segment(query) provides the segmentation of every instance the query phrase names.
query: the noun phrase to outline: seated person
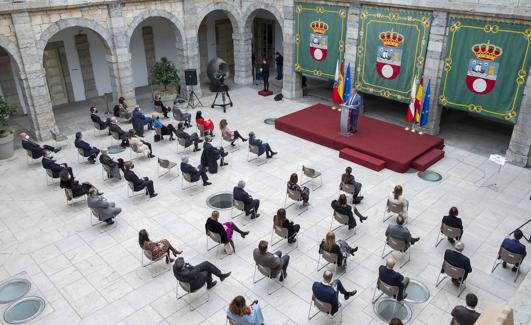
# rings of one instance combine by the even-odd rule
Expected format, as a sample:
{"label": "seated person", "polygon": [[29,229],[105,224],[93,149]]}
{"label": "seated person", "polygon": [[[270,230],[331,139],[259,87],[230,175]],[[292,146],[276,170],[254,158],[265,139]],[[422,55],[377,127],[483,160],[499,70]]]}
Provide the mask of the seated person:
{"label": "seated person", "polygon": [[406,298],[407,294],[404,293],[409,283],[409,278],[405,277],[401,274],[393,270],[396,262],[395,258],[391,256],[386,259],[386,264],[379,267],[379,279],[388,285],[393,286],[398,286],[399,290],[398,297],[394,297],[400,301]]}
{"label": "seated person", "polygon": [[404,198],[403,193],[403,189],[401,185],[396,185],[393,190],[393,192],[389,194],[388,200],[389,202],[403,206],[402,207],[402,211],[401,215],[405,218],[407,219],[408,215],[408,207],[409,203],[407,199]]}
{"label": "seated person", "polygon": [[79,149],[82,149],[84,153],[84,157],[88,156],[88,160],[91,164],[95,164],[96,160],[96,157],[99,155],[100,151],[98,148],[92,146],[83,140],[82,139],[82,133],[80,132],[76,132],[75,137],[75,147]]}
{"label": "seated person", "polygon": [[359,212],[353,203],[352,207],[347,204],[347,198],[345,194],[340,194],[338,200],[334,200],[331,202],[331,206],[335,212],[343,215],[347,215],[349,219],[349,223],[348,226],[349,230],[354,228],[357,224],[354,218],[353,211],[359,218],[361,223],[368,218],[365,217]]}
{"label": "seated person", "polygon": [[261,215],[257,213],[260,204],[260,200],[251,198],[253,197],[247,193],[244,189],[245,185],[246,185],[244,181],[240,180],[237,185],[233,190],[233,199],[244,202],[244,209],[246,216],[251,215],[251,219],[255,219]]}
{"label": "seated person", "polygon": [[148,117],[141,113],[140,106],[136,105],[133,111],[131,120],[133,129],[135,130],[138,135],[138,136],[143,137],[144,135],[144,126],[148,124],[148,130],[152,130],[154,128],[152,127],[153,119],[149,117]]}
{"label": "seated person", "polygon": [[118,116],[114,115],[117,117],[121,117],[129,121],[131,118],[132,117],[131,110],[129,109],[124,97],[120,97],[118,101]]}
{"label": "seated person", "polygon": [[[458,216],[458,210],[455,206],[450,208],[448,216],[444,216],[442,220],[442,223],[450,227],[457,228],[463,230],[462,220],[456,216]],[[462,233],[461,236],[454,238],[448,238],[449,243],[454,243],[456,239],[457,240],[460,240]]]}
{"label": "seated person", "polygon": [[[518,229],[513,232],[514,239],[506,238],[502,241],[501,247],[513,253],[523,255],[525,259],[526,253],[526,247],[524,244],[520,243],[520,239],[524,238],[523,237],[523,232],[519,229]],[[518,263],[513,266],[512,271],[515,272],[517,271],[519,264],[520,263]],[[502,266],[505,268],[507,265],[507,263],[503,261]]]}
{"label": "seated person", "polygon": [[150,240],[148,233],[145,229],[139,230],[139,244],[142,249],[151,252],[152,260],[156,260],[162,257],[162,256],[166,255],[166,265],[175,260],[170,257],[170,250],[175,257],[183,252],[173,247],[168,240],[164,239],[157,242],[154,242]]}
{"label": "seated person", "polygon": [[329,303],[332,307],[331,311],[331,315],[334,315],[338,310],[340,305],[338,297],[340,293],[344,295],[344,299],[347,300],[356,294],[358,290],[348,291],[346,290],[339,279],[332,281],[333,277],[333,273],[327,269],[323,274],[323,280],[320,282],[314,282],[312,287],[312,291],[315,298],[325,303]]}
{"label": "seated person", "polygon": [[230,276],[231,272],[223,273],[213,264],[207,261],[201,263],[195,266],[188,263],[185,263],[184,258],[180,257],[176,259],[173,268],[173,272],[176,279],[182,282],[189,283],[191,291],[193,292],[201,288],[206,282],[208,290],[212,288],[217,284],[217,281],[213,281],[212,274],[218,277],[222,281]]}
{"label": "seated person", "polygon": [[121,208],[115,206],[115,202],[109,202],[101,195],[99,195],[97,190],[94,186],[89,189],[89,194],[87,198],[87,203],[88,207],[96,211],[100,221],[104,221],[108,224],[114,224],[114,219],[117,215],[121,213]]}
{"label": "seated person", "polygon": [[[84,182],[80,184],[79,181],[75,180],[73,176],[71,176],[67,170],[63,169],[59,174],[60,182],[60,188],[67,189],[71,190],[74,198],[84,195],[88,194],[90,189],[94,186],[88,182]],[[102,192],[97,194],[103,194]]]}
{"label": "seated person", "polygon": [[341,180],[342,183],[347,184],[353,185],[353,186],[355,190],[353,196],[353,204],[357,204],[361,202],[361,201],[364,197],[363,196],[359,196],[360,191],[361,193],[362,184],[356,181],[355,177],[352,174],[352,169],[351,167],[347,167],[344,174],[342,175]]}
{"label": "seated person", "polygon": [[267,251],[268,247],[268,242],[262,239],[259,243],[258,248],[255,248],[253,252],[253,257],[256,264],[261,266],[266,267],[271,269],[271,276],[276,277],[280,271],[281,272],[279,280],[283,281],[286,276],[287,278],[287,268],[289,264],[289,255],[282,255],[282,251],[277,251],[273,254]]}
{"label": "seated person", "polygon": [[303,206],[308,206],[309,204],[309,198],[310,190],[307,186],[302,186],[302,187],[297,184],[298,182],[298,176],[296,173],[292,173],[290,177],[290,179],[287,184],[287,188],[290,190],[294,191],[299,192],[303,201]]}
{"label": "seated person", "polygon": [[452,311],[451,314],[456,322],[461,325],[473,325],[481,315],[480,313],[476,312],[475,307],[477,306],[478,300],[477,296],[472,293],[466,294],[466,306],[455,306]]}
{"label": "seated person", "polygon": [[156,197],[159,194],[155,193],[153,181],[146,177],[141,179],[133,172],[134,165],[132,161],[126,161],[125,164],[124,178],[129,182],[133,183],[135,192],[139,191],[145,188],[147,189],[146,195],[149,194],[150,198]]}
{"label": "seated person", "polygon": [[90,106],[90,114],[92,122],[99,124],[100,130],[103,130],[110,126],[110,118],[107,118],[105,122],[101,120],[101,119],[98,114],[98,111],[96,107],[92,106],[91,108]]}
{"label": "seated person", "polygon": [[267,143],[263,143],[262,140],[256,138],[256,136],[254,132],[250,132],[248,136],[249,141],[249,145],[257,146],[259,148],[258,155],[259,156],[261,156],[265,151],[266,155],[266,158],[270,158],[277,154],[277,152],[273,152],[269,144]]}
{"label": "seated person", "polygon": [[23,148],[32,152],[32,158],[35,159],[43,157],[45,151],[52,151],[56,153],[60,151],[62,149],[58,148],[55,148],[51,146],[47,145],[42,145],[42,146],[31,140],[28,134],[22,131],[19,135],[21,139],[22,145]]}
{"label": "seated person", "polygon": [[184,129],[185,128],[183,123],[181,121],[178,125],[177,131],[176,133],[177,137],[185,140],[185,145],[186,149],[188,147],[192,144],[194,144],[194,147],[193,152],[201,151],[201,150],[198,146],[199,143],[203,142],[203,140],[201,140],[196,132],[192,133],[191,135],[185,132]]}
{"label": "seated person", "polygon": [[393,238],[398,240],[402,240],[406,241],[406,248],[418,241],[421,238],[417,237],[412,237],[411,233],[407,227],[403,226],[404,222],[404,217],[399,215],[396,219],[397,224],[389,224],[387,229],[385,235]]}
{"label": "seated person", "polygon": [[137,137],[136,134],[135,130],[131,129],[130,129],[128,133],[128,139],[129,143],[131,146],[136,145],[138,150],[144,153],[144,155],[147,151],[147,157],[149,158],[153,158],[155,157],[152,152],[152,147],[150,143],[142,140]]}
{"label": "seated person", "polygon": [[114,161],[108,154],[108,153],[107,149],[102,149],[101,152],[99,159],[100,163],[109,167],[110,171],[106,174],[108,178],[112,178],[121,179],[120,169],[119,163]]}
{"label": "seated person", "polygon": [[275,226],[279,228],[284,228],[288,230],[288,243],[292,243],[296,242],[296,236],[300,230],[300,225],[294,223],[286,218],[286,213],[285,209],[281,208],[277,210],[277,214],[274,217],[273,221]]}
{"label": "seated person", "polygon": [[154,100],[154,106],[156,106],[160,107],[161,111],[166,119],[170,117],[167,115],[170,111],[170,107],[169,106],[165,106],[162,101],[160,95],[157,95]]}
{"label": "seated person", "polygon": [[206,170],[212,174],[217,173],[218,167],[217,160],[220,159],[220,166],[225,166],[229,164],[224,162],[224,158],[229,154],[225,153],[223,147],[217,148],[211,144],[212,140],[211,136],[205,136],[205,142],[203,146],[203,151],[201,157],[201,165],[206,167]]}
{"label": "seated person", "polygon": [[348,256],[354,256],[354,254],[358,249],[358,247],[352,248],[346,241],[341,239],[336,241],[335,233],[333,231],[329,231],[326,235],[325,239],[323,239],[319,247],[319,252],[321,255],[322,251],[338,255],[338,266],[342,267],[346,267],[347,261]]}
{"label": "seated person", "polygon": [[184,126],[188,128],[189,127],[191,127],[191,114],[186,111],[181,105],[177,99],[176,101],[175,99],[173,109],[172,107],[173,112],[179,114],[181,118],[181,121],[184,121]]}
{"label": "seated person", "polygon": [[231,320],[234,323],[240,325],[264,325],[264,318],[260,307],[258,304],[258,300],[253,301],[253,303],[249,306],[246,305],[245,297],[238,295],[232,301],[229,305],[229,308],[227,312],[227,318]]}
{"label": "seated person", "polygon": [[203,127],[205,136],[208,135],[214,136],[213,133],[214,128],[214,124],[212,120],[211,119],[205,120],[202,115],[202,113],[201,111],[197,111],[196,114],[196,124],[204,126]]}
{"label": "seated person", "polygon": [[117,123],[116,117],[113,116],[111,119],[111,123],[109,127],[109,132],[114,132],[118,134],[120,140],[122,140],[121,146],[125,148],[125,147],[129,146],[128,135],[125,131],[123,131],[119,125]]}
{"label": "seated person", "polygon": [[205,226],[205,230],[210,232],[215,233],[220,235],[221,241],[224,245],[225,244],[229,243],[232,247],[235,252],[235,247],[233,242],[232,237],[234,231],[239,233],[243,239],[244,237],[249,234],[249,231],[243,231],[238,228],[234,223],[230,221],[222,223],[219,222],[219,217],[220,215],[218,210],[214,210],[211,215],[207,220]]}
{"label": "seated person", "polygon": [[225,118],[220,121],[220,129],[222,133],[223,138],[226,139],[230,139],[231,141],[231,146],[235,146],[235,142],[238,138],[245,142],[248,140],[244,138],[243,138],[237,130],[231,131],[228,127],[228,123]]}
{"label": "seated person", "polygon": [[162,138],[166,135],[170,135],[170,141],[176,140],[173,136],[174,133],[177,137],[177,131],[174,126],[170,123],[168,125],[164,125],[160,120],[160,118],[159,114],[154,113],[152,116],[154,121],[153,122],[153,127],[156,129],[160,129],[161,138]]}
{"label": "seated person", "polygon": [[208,182],[208,177],[204,168],[201,164],[196,168],[189,164],[189,160],[187,156],[182,156],[181,161],[180,169],[182,173],[186,173],[191,175],[191,179],[193,183],[194,182],[198,181],[200,177],[201,178],[203,182],[203,186],[211,185],[212,183]]}
{"label": "seated person", "polygon": [[[461,242],[456,242],[454,249],[456,250],[446,249],[444,256],[444,261],[458,268],[461,268],[465,270],[465,273],[462,280],[466,280],[468,274],[472,272],[471,264],[470,263],[470,259],[461,253],[464,249],[464,244]],[[452,278],[452,282],[457,286],[461,285],[460,284],[461,280],[460,278]],[[443,271],[441,268],[441,274]]]}
{"label": "seated person", "polygon": [[45,150],[42,159],[41,163],[44,169],[48,169],[52,170],[53,178],[58,178],[61,171],[66,169],[71,176],[72,177],[74,177],[73,174],[72,168],[70,167],[65,163],[61,164],[57,164],[53,158],[51,156],[50,152]]}

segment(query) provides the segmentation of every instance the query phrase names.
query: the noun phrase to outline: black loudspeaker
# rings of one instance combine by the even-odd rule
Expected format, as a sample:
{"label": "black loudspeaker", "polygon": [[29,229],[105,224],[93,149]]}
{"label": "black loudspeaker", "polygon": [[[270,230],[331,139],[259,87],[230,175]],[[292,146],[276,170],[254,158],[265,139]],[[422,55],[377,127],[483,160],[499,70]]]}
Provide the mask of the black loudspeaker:
{"label": "black loudspeaker", "polygon": [[185,85],[188,86],[195,86],[198,84],[197,81],[197,73],[195,69],[186,69],[185,72]]}
{"label": "black loudspeaker", "polygon": [[282,93],[278,94],[274,97],[275,102],[276,101],[280,101],[284,98],[283,97]]}

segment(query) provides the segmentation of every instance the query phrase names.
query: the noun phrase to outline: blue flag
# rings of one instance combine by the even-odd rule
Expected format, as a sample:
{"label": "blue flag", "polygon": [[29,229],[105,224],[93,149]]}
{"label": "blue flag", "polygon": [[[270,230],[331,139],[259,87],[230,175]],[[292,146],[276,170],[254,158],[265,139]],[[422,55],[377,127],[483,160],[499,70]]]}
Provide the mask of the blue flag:
{"label": "blue flag", "polygon": [[419,123],[421,127],[425,125],[428,121],[429,114],[430,96],[430,86],[431,80],[428,80],[428,85],[426,89],[426,92],[422,108],[420,123]]}
{"label": "blue flag", "polygon": [[346,72],[344,85],[343,98],[343,102],[346,103],[348,102],[350,96],[351,90],[350,68],[350,63],[349,62]]}

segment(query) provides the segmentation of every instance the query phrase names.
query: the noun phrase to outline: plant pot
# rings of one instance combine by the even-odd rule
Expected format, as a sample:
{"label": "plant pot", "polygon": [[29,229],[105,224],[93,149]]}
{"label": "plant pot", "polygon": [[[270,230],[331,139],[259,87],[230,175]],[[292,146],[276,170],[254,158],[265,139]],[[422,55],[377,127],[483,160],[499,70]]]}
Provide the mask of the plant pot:
{"label": "plant pot", "polygon": [[14,152],[14,135],[15,134],[11,133],[4,137],[0,137],[0,159],[7,159],[13,156]]}
{"label": "plant pot", "polygon": [[165,91],[159,91],[155,93],[155,96],[160,95],[161,97],[161,101],[166,105],[167,105],[171,106],[177,95],[177,91],[175,90],[167,90]]}

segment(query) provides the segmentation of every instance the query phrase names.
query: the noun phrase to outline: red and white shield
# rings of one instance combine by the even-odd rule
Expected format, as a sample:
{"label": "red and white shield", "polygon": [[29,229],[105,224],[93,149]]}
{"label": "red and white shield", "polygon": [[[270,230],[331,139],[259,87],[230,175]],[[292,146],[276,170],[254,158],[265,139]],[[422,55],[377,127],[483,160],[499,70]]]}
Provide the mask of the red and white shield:
{"label": "red and white shield", "polygon": [[496,79],[483,78],[476,76],[471,75],[467,75],[466,78],[466,83],[470,91],[471,91],[477,94],[486,94],[490,93],[493,89],[496,83]]}
{"label": "red and white shield", "polygon": [[327,56],[327,49],[324,48],[310,47],[310,53],[313,59],[317,61],[324,61]]}
{"label": "red and white shield", "polygon": [[379,76],[383,78],[388,80],[392,80],[396,78],[399,75],[401,66],[399,65],[392,64],[388,62],[382,62],[376,61],[376,70]]}

